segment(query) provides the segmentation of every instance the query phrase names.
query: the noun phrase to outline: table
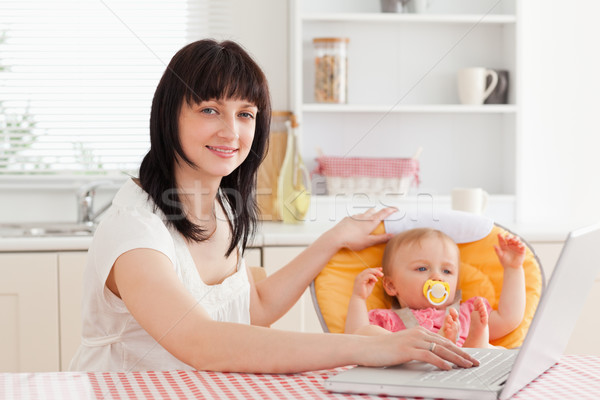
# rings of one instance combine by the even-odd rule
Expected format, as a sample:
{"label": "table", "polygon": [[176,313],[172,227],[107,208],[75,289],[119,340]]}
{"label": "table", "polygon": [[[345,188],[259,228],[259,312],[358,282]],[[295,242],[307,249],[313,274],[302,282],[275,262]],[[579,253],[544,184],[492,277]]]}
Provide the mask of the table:
{"label": "table", "polygon": [[[316,371],[294,374],[257,374],[223,373],[203,371],[152,371],[123,373],[95,372],[0,373],[0,399],[181,399],[291,399],[382,399],[379,396],[338,394],[327,392],[323,387],[323,380],[349,367],[328,370]],[[600,357],[592,356],[569,355],[563,357],[559,362],[515,395],[512,399],[597,399],[600,392]]]}

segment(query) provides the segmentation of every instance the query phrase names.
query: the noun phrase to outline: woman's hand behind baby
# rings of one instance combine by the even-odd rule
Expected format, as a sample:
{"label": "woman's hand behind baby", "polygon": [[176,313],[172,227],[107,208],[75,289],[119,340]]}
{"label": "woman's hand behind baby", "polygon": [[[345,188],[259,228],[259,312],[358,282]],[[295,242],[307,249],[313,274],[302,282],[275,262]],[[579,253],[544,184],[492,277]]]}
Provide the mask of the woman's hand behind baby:
{"label": "woman's hand behind baby", "polygon": [[396,208],[388,207],[377,211],[374,209],[370,209],[363,213],[345,217],[331,229],[325,233],[331,244],[338,248],[346,248],[356,252],[366,248],[389,241],[394,235],[390,233],[372,234],[380,223],[392,214],[398,210]]}

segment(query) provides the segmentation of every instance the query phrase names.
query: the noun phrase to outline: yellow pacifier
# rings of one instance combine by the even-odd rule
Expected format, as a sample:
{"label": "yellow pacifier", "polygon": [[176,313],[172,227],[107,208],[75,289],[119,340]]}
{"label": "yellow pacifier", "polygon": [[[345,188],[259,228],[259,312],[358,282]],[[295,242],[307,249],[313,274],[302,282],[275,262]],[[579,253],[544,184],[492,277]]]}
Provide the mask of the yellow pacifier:
{"label": "yellow pacifier", "polygon": [[450,287],[448,283],[441,281],[427,280],[424,285],[423,289],[423,293],[429,302],[431,304],[435,306],[442,305],[448,300],[450,293]]}

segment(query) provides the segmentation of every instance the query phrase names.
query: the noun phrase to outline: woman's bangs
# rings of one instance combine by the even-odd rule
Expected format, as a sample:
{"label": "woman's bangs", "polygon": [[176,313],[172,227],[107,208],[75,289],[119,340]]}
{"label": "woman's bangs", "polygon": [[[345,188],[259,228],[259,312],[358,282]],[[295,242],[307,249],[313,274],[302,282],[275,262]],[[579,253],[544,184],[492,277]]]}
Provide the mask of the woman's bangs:
{"label": "woman's bangs", "polygon": [[187,92],[186,97],[187,101],[197,103],[204,101],[215,99],[228,99],[245,100],[254,104],[260,109],[265,107],[265,85],[257,74],[245,65],[243,61],[232,57],[222,57],[218,63],[214,63],[206,68],[199,69],[199,74],[192,80],[195,84],[193,88]]}

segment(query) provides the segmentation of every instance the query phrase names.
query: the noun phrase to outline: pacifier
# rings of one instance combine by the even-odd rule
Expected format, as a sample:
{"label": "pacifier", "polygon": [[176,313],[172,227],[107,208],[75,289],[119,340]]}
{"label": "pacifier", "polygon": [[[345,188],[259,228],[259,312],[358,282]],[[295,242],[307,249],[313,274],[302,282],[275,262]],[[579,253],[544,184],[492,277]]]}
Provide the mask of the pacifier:
{"label": "pacifier", "polygon": [[447,282],[431,280],[431,279],[426,281],[423,287],[423,293],[429,302],[431,304],[435,306],[443,305],[448,299],[450,294],[450,287]]}

